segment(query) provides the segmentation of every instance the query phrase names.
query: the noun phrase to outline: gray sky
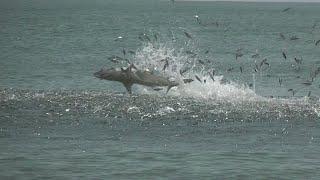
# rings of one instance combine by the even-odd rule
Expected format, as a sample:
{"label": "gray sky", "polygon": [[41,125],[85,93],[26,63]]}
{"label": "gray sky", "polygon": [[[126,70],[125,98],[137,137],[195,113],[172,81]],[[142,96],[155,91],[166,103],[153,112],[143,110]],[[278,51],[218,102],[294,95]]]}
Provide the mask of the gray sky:
{"label": "gray sky", "polygon": [[178,1],[239,1],[254,2],[320,2],[320,0],[175,0]]}

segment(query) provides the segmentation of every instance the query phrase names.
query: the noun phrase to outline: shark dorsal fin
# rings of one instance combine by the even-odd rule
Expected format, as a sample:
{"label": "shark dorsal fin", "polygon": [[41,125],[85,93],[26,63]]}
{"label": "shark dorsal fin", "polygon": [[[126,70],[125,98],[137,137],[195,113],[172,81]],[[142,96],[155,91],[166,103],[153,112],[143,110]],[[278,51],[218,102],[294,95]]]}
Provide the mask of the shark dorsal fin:
{"label": "shark dorsal fin", "polygon": [[127,69],[129,69],[130,73],[132,70],[132,69],[136,69],[137,70],[136,66],[132,63],[131,63]]}
{"label": "shark dorsal fin", "polygon": [[131,68],[129,67],[125,69],[123,68],[121,68],[121,72],[126,73],[127,74],[131,72]]}
{"label": "shark dorsal fin", "polygon": [[133,68],[136,69],[137,69],[133,63],[132,63],[128,66],[130,67],[125,68],[127,69],[121,68],[121,71],[126,73],[131,72]]}

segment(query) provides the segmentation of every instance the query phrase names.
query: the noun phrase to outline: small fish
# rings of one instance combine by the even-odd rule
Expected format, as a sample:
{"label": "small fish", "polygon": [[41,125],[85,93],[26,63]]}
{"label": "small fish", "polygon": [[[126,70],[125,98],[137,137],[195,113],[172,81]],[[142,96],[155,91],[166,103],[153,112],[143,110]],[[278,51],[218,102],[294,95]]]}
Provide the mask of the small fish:
{"label": "small fish", "polygon": [[311,95],[311,91],[309,91],[307,97],[310,97]]}
{"label": "small fish", "polygon": [[282,40],[285,40],[286,39],[284,35],[281,33],[279,34]]}
{"label": "small fish", "polygon": [[265,64],[267,64],[267,58],[263,59],[260,63],[260,65],[259,69]]}
{"label": "small fish", "polygon": [[176,73],[177,71],[177,66],[178,65],[174,64],[171,69],[172,72]]}
{"label": "small fish", "polygon": [[[207,50],[203,53],[208,54],[209,52],[209,50]],[[319,41],[320,41],[320,40],[319,39]]]}
{"label": "small fish", "polygon": [[307,81],[309,80],[306,81],[301,84],[308,86],[312,85],[312,81]]}
{"label": "small fish", "polygon": [[128,52],[133,55],[137,54],[133,51],[131,50],[130,50]]}
{"label": "small fish", "polygon": [[319,67],[314,71],[313,75],[314,73],[314,77],[318,76],[320,73],[320,67]]}
{"label": "small fish", "polygon": [[241,48],[239,48],[235,51],[239,52],[243,50],[244,49],[240,47]]}
{"label": "small fish", "polygon": [[288,89],[288,92],[292,92],[292,96],[294,96],[296,92],[296,90],[290,89]]}
{"label": "small fish", "polygon": [[300,69],[301,69],[299,65],[295,64],[291,64],[291,67],[296,71],[300,71]]}
{"label": "small fish", "polygon": [[242,74],[243,70],[242,66],[240,66],[240,67],[240,71]]}
{"label": "small fish", "polygon": [[146,41],[151,42],[151,40],[147,34],[143,33],[141,33],[138,38],[142,41],[148,40]]}
{"label": "small fish", "polygon": [[198,15],[194,15],[193,17],[197,19],[195,20],[199,23],[197,24],[201,24],[201,22]]}
{"label": "small fish", "polygon": [[295,62],[298,64],[302,64],[302,59],[303,61],[302,57],[299,59],[295,57],[294,58]]}
{"label": "small fish", "polygon": [[183,79],[184,84],[185,83],[189,83],[195,81],[192,79]]}
{"label": "small fish", "polygon": [[280,76],[278,80],[280,87],[282,84],[282,78]]}
{"label": "small fish", "polygon": [[202,83],[201,79],[196,75],[195,76],[195,77],[198,81]]}
{"label": "small fish", "polygon": [[112,59],[111,62],[116,63],[121,63],[116,59]]}
{"label": "small fish", "polygon": [[260,56],[257,52],[256,54],[254,54],[250,57],[254,58],[258,58]]}
{"label": "small fish", "polygon": [[[163,61],[165,61],[164,67],[163,67],[162,71],[166,71],[164,70],[169,67],[169,63],[168,59],[170,58],[167,58]],[[161,61],[162,61],[162,60],[161,59]]]}
{"label": "small fish", "polygon": [[158,39],[158,38],[157,34],[154,34],[154,38],[156,42]]}
{"label": "small fish", "polygon": [[317,22],[315,22],[312,27],[312,29],[315,29],[317,25]]}
{"label": "small fish", "polygon": [[241,52],[237,52],[236,55],[236,60],[240,57],[244,56],[243,55]]}
{"label": "small fish", "polygon": [[220,80],[220,84],[226,84],[230,82],[226,79],[224,78],[223,78]]}
{"label": "small fish", "polygon": [[290,40],[297,40],[300,39],[296,36],[292,36],[291,35]]}
{"label": "small fish", "polygon": [[283,51],[282,50],[282,55],[284,59],[287,59],[287,56],[285,52]]}
{"label": "small fish", "polygon": [[210,77],[213,81],[214,83],[215,79],[214,80],[215,71],[213,69],[211,74],[209,71],[208,73]]}
{"label": "small fish", "polygon": [[231,72],[234,68],[232,67],[228,69],[227,68],[227,72]]}
{"label": "small fish", "polygon": [[213,75],[209,73],[209,75],[213,82],[215,81],[214,76]]}
{"label": "small fish", "polygon": [[184,31],[185,36],[190,39],[194,39],[192,37],[188,32]]}
{"label": "small fish", "polygon": [[119,41],[123,39],[123,37],[122,36],[118,36],[115,40],[115,41]]}
{"label": "small fish", "polygon": [[115,63],[119,63],[119,61],[124,60],[124,59],[118,56],[113,55],[113,56],[107,58],[112,62]]}
{"label": "small fish", "polygon": [[186,54],[193,54],[193,55],[197,53],[195,53],[189,50],[188,51],[187,49]]}
{"label": "small fish", "polygon": [[212,73],[213,77],[215,74],[215,70],[213,68]]}
{"label": "small fish", "polygon": [[158,91],[163,90],[163,88],[157,87],[155,88],[153,88],[153,90]]}
{"label": "small fish", "polygon": [[165,58],[160,60],[160,62],[165,62],[169,60],[171,58],[167,57]]}
{"label": "small fish", "polygon": [[198,54],[193,54],[189,57],[191,58],[195,58],[197,55]]}
{"label": "small fish", "polygon": [[283,9],[282,12],[286,12],[292,8],[285,8],[287,9]]}
{"label": "small fish", "polygon": [[185,69],[180,69],[179,72],[181,76],[191,68],[183,68]]}
{"label": "small fish", "polygon": [[316,46],[320,43],[320,39],[316,41],[315,44]]}
{"label": "small fish", "polygon": [[259,67],[257,68],[260,70],[264,70],[262,69],[263,65],[267,65],[267,68],[263,69],[265,70],[270,67],[270,65],[267,61],[267,58],[264,58],[260,63]]}
{"label": "small fish", "polygon": [[140,41],[144,41],[144,40],[140,35],[138,38]]}
{"label": "small fish", "polygon": [[203,61],[199,59],[198,62],[203,65],[205,64],[204,61]]}
{"label": "small fish", "polygon": [[145,33],[144,35],[148,42],[151,42],[151,39],[149,37],[149,35],[148,37]]}
{"label": "small fish", "polygon": [[254,66],[255,64],[255,69],[259,71],[260,71],[261,66],[257,66],[259,65],[255,63]]}
{"label": "small fish", "polygon": [[255,64],[254,71],[256,72],[260,71],[260,67],[256,64],[256,61]]}
{"label": "small fish", "polygon": [[126,51],[123,47],[122,52],[124,56],[126,55]]}

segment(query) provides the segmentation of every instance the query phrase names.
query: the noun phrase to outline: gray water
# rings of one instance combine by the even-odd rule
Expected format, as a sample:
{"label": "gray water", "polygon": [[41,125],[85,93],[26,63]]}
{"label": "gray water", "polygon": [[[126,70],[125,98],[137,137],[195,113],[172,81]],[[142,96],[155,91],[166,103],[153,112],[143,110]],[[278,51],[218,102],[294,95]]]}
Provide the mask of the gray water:
{"label": "gray water", "polygon": [[[320,3],[252,3],[206,2],[129,1],[125,0],[113,1],[96,0],[92,1],[43,1],[1,0],[0,8],[0,179],[232,179],[318,179],[320,162],[319,155],[320,136],[319,119],[320,114],[318,69],[320,65],[320,45],[316,46],[315,42],[320,39]],[[98,80],[92,74],[102,67],[117,67],[128,66],[124,59],[117,64],[108,59],[112,54],[126,58],[141,68],[161,70],[163,65],[160,61],[168,56],[171,66],[162,74],[179,78],[195,78],[195,74],[207,83],[194,82],[173,88],[168,94],[137,85],[133,87],[134,95],[128,95],[121,83]],[[175,70],[185,66],[192,68],[182,76]],[[253,69],[265,58],[270,66],[264,64],[258,71]],[[206,72],[215,70],[215,81],[211,80]],[[138,40],[144,32],[150,40]],[[294,57],[303,59],[301,64],[296,63]],[[238,48],[243,55],[236,59]],[[193,57],[185,51],[191,51],[197,54]],[[282,50],[287,54],[287,60],[282,57]],[[185,36],[184,32],[190,33],[192,39]],[[289,40],[295,35],[298,40]],[[253,58],[257,50],[259,57]],[[292,8],[285,12],[281,12],[288,7]],[[279,37],[281,32],[286,38]],[[121,54],[124,48],[127,54]],[[199,15],[199,22],[194,16]]]}

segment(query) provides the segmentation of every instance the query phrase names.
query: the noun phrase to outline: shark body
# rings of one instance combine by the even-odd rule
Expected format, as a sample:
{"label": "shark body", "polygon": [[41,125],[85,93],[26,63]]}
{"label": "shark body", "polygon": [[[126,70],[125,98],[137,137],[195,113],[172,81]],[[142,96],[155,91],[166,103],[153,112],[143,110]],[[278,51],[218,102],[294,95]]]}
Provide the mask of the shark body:
{"label": "shark body", "polygon": [[[106,69],[102,69],[99,71],[94,73],[94,76],[100,79],[101,79],[120,82],[124,85],[128,93],[131,94],[132,92],[132,85],[134,84],[145,85],[143,86],[154,87],[159,86],[163,87],[167,86],[167,93],[172,87],[180,85],[179,84],[179,83],[175,81],[171,81],[169,78],[158,75],[153,74],[152,72],[146,71],[142,71],[137,69],[133,66],[132,65],[125,69],[121,68],[120,70],[114,68]],[[135,70],[132,69],[134,68]]]}

